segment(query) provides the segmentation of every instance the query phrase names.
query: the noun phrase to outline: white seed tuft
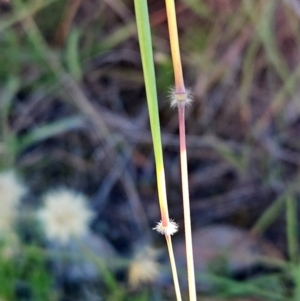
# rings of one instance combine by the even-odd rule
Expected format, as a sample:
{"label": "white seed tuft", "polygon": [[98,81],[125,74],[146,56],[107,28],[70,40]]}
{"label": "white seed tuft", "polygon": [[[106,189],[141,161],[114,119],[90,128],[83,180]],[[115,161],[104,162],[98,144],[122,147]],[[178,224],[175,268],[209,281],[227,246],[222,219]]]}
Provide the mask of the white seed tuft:
{"label": "white seed tuft", "polygon": [[89,224],[94,216],[93,212],[88,207],[87,200],[85,196],[79,193],[65,189],[58,190],[55,190],[50,192],[44,196],[44,207],[39,210],[37,216],[43,226],[46,236],[50,240],[57,241],[62,244],[66,244],[73,238],[80,238],[89,231]]}
{"label": "white seed tuft", "polygon": [[178,231],[178,227],[179,227],[177,223],[170,219],[167,226],[163,226],[162,221],[158,222],[156,226],[152,229],[164,235],[172,235]]}
{"label": "white seed tuft", "polygon": [[0,237],[7,235],[12,232],[14,232],[13,227],[18,214],[18,207],[21,199],[24,195],[26,193],[26,189],[23,183],[19,179],[14,171],[10,170],[9,171],[1,172],[0,175]]}
{"label": "white seed tuft", "polygon": [[188,106],[192,103],[193,99],[190,89],[188,89],[184,92],[180,93],[176,93],[176,91],[174,87],[173,86],[170,90],[168,98],[169,98],[170,103],[171,107],[186,106]]}
{"label": "white seed tuft", "polygon": [[160,267],[157,258],[158,252],[150,247],[147,247],[137,251],[133,259],[130,263],[128,271],[128,278],[130,286],[135,290],[141,284],[148,283],[152,283],[156,280],[159,275],[159,269]]}

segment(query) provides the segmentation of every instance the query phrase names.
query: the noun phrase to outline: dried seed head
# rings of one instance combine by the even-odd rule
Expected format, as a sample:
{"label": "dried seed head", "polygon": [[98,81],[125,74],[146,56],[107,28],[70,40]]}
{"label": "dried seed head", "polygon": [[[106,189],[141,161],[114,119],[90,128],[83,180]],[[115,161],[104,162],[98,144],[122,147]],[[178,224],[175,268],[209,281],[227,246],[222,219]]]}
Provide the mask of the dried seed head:
{"label": "dried seed head", "polygon": [[87,198],[84,195],[68,189],[59,189],[48,192],[44,197],[44,207],[38,211],[37,216],[43,226],[47,238],[58,242],[62,244],[66,244],[73,238],[80,238],[89,231],[89,224],[95,215],[88,206]]}
{"label": "dried seed head", "polygon": [[132,288],[135,289],[141,284],[146,283],[153,283],[157,278],[159,274],[159,269],[160,267],[157,258],[158,252],[152,248],[146,246],[146,248],[139,250],[135,255],[129,266],[128,277],[129,283]]}
{"label": "dried seed head", "polygon": [[0,239],[10,234],[8,233],[14,232],[13,227],[17,217],[18,213],[18,207],[20,203],[21,199],[26,193],[26,189],[24,185],[17,176],[13,170],[8,170],[10,171],[5,171],[0,173]]}
{"label": "dried seed head", "polygon": [[179,92],[181,93],[176,92],[175,88],[173,86],[170,90],[169,96],[169,100],[171,105],[171,107],[183,106],[187,106],[191,104],[193,100],[193,98],[190,89],[186,89],[186,91],[184,92]]}
{"label": "dried seed head", "polygon": [[169,222],[167,226],[163,226],[162,221],[158,222],[156,226],[152,229],[164,235],[172,235],[178,231],[178,224],[172,220],[169,220]]}

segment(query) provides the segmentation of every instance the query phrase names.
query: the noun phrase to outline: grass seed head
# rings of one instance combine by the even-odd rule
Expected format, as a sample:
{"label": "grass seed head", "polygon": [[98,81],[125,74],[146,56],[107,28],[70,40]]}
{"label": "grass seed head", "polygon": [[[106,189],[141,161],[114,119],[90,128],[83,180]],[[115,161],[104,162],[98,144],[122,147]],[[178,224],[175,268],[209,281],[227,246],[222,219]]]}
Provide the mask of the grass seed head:
{"label": "grass seed head", "polygon": [[10,170],[9,171],[1,172],[0,175],[0,237],[1,237],[15,231],[13,231],[13,226],[16,219],[18,213],[17,210],[21,199],[24,195],[26,193],[26,189],[23,183],[19,179],[16,175],[14,171]]}
{"label": "grass seed head", "polygon": [[129,285],[134,289],[138,288],[141,284],[154,282],[157,278],[159,274],[159,264],[156,260],[157,252],[153,249],[149,247],[146,247],[136,253],[134,257],[129,266],[128,277]]}
{"label": "grass seed head", "polygon": [[190,106],[193,100],[192,94],[189,88],[185,90],[187,91],[178,93],[174,87],[173,86],[170,90],[168,98],[169,98],[170,104],[172,108],[180,106]]}
{"label": "grass seed head", "polygon": [[158,222],[156,226],[152,229],[164,235],[172,235],[178,231],[178,224],[172,220],[169,220],[169,223],[165,227],[162,223],[162,221]]}
{"label": "grass seed head", "polygon": [[93,212],[88,207],[86,197],[79,193],[65,189],[57,190],[51,191],[45,195],[43,199],[44,205],[45,206],[38,211],[38,218],[42,224],[47,238],[52,241],[56,241],[62,244],[66,244],[73,238],[80,238],[89,231],[89,224],[94,216]]}

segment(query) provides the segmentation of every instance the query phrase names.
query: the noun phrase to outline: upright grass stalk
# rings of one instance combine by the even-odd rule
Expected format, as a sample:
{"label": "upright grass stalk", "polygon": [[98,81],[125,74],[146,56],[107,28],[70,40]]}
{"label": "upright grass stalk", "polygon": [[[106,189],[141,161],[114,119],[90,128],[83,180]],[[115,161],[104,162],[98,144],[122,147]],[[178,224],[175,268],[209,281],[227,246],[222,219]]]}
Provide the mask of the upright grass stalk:
{"label": "upright grass stalk", "polygon": [[181,301],[181,296],[178,278],[172,244],[171,235],[175,233],[178,227],[176,223],[169,219],[168,207],[167,200],[164,168],[163,159],[161,138],[158,106],[154,67],[150,26],[147,2],[146,0],[134,0],[136,20],[138,32],[138,36],[142,61],[146,92],[150,123],[155,159],[158,192],[161,215],[161,220],[154,229],[165,235],[169,254],[173,277],[177,301]]}
{"label": "upright grass stalk", "polygon": [[299,259],[298,226],[298,210],[297,201],[294,195],[290,194],[286,196],[286,232],[287,240],[288,254],[290,261],[290,268],[294,283],[294,300],[299,300],[300,294],[300,266]]}
{"label": "upright grass stalk", "polygon": [[297,201],[293,195],[288,195],[286,198],[286,230],[287,240],[288,252],[289,258],[293,265],[298,265],[299,248],[298,245],[298,222],[297,211],[298,213],[297,206]]}
{"label": "upright grass stalk", "polygon": [[179,128],[180,142],[180,162],[181,168],[182,190],[184,214],[185,236],[186,248],[189,294],[189,301],[196,301],[196,293],[195,278],[193,254],[192,237],[190,211],[190,207],[187,162],[186,144],[185,123],[185,106],[191,102],[191,98],[188,90],[186,90],[184,82],[181,62],[177,26],[176,13],[174,0],[165,0],[166,4],[171,50],[175,81],[175,88],[171,96],[171,105],[178,107]]}

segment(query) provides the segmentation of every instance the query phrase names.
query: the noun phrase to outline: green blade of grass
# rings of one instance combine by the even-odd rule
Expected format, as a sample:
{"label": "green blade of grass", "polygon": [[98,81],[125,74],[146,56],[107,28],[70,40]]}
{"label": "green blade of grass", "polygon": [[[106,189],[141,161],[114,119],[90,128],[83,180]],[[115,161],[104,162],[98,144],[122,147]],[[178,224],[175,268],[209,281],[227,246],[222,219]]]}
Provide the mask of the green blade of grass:
{"label": "green blade of grass", "polygon": [[74,79],[79,80],[82,78],[82,74],[83,74],[81,66],[80,58],[79,53],[79,43],[81,35],[80,31],[76,29],[73,29],[70,33],[68,38],[66,50],[66,62],[70,73],[73,77]]}
{"label": "green blade of grass", "polygon": [[17,151],[20,152],[31,145],[38,142],[58,135],[69,131],[73,129],[77,129],[84,125],[84,119],[80,116],[74,116],[68,117],[45,125],[34,129],[28,134],[22,138],[17,147]]}
{"label": "green blade of grass", "polygon": [[289,256],[290,260],[294,263],[297,263],[298,251],[298,233],[297,229],[298,225],[297,218],[297,202],[293,196],[289,195],[286,198],[286,224],[288,251]]}
{"label": "green blade of grass", "polygon": [[260,217],[255,223],[251,230],[251,233],[255,235],[259,233],[263,233],[275,220],[278,216],[281,211],[284,207],[285,198],[283,197],[286,195],[280,195],[263,213]]}
{"label": "green blade of grass", "polygon": [[158,185],[158,190],[160,205],[162,205],[162,200],[166,200],[166,194],[164,186],[165,184],[160,181],[162,177],[162,172],[164,169],[162,148],[160,128],[159,114],[157,98],[157,91],[156,87],[154,66],[150,26],[147,3],[145,0],[135,0],[135,10],[138,33],[143,69],[145,84],[148,108],[149,113],[150,123],[154,152]]}
{"label": "green blade of grass", "polygon": [[[155,78],[154,65],[149,17],[148,9],[146,0],[135,0],[134,2],[136,19],[138,32],[138,36],[142,61],[145,84],[147,100],[150,122],[156,167],[157,183],[159,200],[161,215],[161,224],[164,229],[167,229],[172,223],[169,219],[167,200],[166,191],[165,176],[163,160],[162,146],[160,129],[159,114],[157,98],[157,92]],[[165,234],[169,255],[173,277],[177,301],[182,301],[174,255],[171,238],[171,234],[166,231]]]}
{"label": "green blade of grass", "polygon": [[15,95],[20,87],[20,82],[18,78],[13,76],[12,76],[8,78],[7,83],[3,90],[1,92],[0,113],[0,118],[2,125],[2,129],[6,129],[6,131],[8,126],[7,122],[8,116],[12,101]]}
{"label": "green blade of grass", "polygon": [[285,207],[286,200],[289,196],[297,191],[298,191],[298,184],[300,180],[300,174],[299,174],[292,183],[289,184],[285,189],[273,202],[263,213],[261,216],[255,223],[251,230],[251,233],[255,235],[262,233],[275,221],[281,211],[284,210],[284,205]]}
{"label": "green blade of grass", "polygon": [[9,77],[5,86],[1,91],[0,108],[0,169],[2,169],[10,167],[14,164],[16,155],[16,137],[14,133],[11,129],[9,123],[9,115],[11,106],[14,98],[21,84],[18,78],[13,76]]}
{"label": "green blade of grass", "polygon": [[132,22],[128,22],[128,23],[122,25],[112,32],[106,37],[101,41],[101,47],[102,51],[107,50],[109,50],[115,47],[127,39],[135,34],[136,34],[136,24]]}
{"label": "green blade of grass", "polygon": [[0,23],[0,32],[1,32],[8,29],[10,27],[24,19],[28,17],[29,16],[33,15],[40,10],[53,3],[59,0],[50,0],[48,1],[37,1],[37,4],[29,7],[31,8],[27,11],[26,12],[24,11],[20,13],[16,13],[11,15],[12,16],[6,19],[1,22]]}

